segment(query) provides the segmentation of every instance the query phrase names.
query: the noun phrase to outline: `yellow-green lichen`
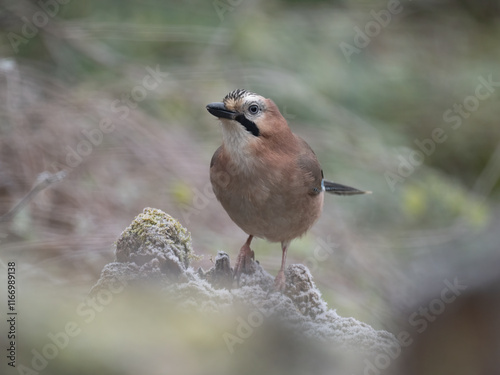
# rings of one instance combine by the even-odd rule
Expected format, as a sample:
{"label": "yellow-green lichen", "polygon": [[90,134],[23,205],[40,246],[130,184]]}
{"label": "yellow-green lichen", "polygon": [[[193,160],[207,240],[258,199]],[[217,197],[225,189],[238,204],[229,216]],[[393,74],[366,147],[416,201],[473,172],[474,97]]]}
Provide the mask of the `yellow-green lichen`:
{"label": "yellow-green lichen", "polygon": [[191,259],[195,258],[192,248],[190,233],[175,219],[161,210],[149,207],[144,209],[142,213],[137,216],[123,233],[117,243],[117,260],[122,261],[128,261],[131,254],[139,256],[147,256],[155,251],[167,248],[176,255],[185,267],[187,267]]}

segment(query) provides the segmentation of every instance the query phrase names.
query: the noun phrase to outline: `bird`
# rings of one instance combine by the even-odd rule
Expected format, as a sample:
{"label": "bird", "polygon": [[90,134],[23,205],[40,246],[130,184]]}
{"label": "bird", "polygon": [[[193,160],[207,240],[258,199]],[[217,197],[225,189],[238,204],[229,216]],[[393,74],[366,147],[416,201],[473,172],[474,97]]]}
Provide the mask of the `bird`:
{"label": "bird", "polygon": [[254,237],[262,238],[272,242],[280,242],[282,251],[281,267],[274,281],[274,290],[283,292],[286,288],[285,267],[287,251],[292,240],[305,234],[320,217],[324,201],[324,192],[345,196],[372,193],[325,180],[320,164],[314,152],[305,140],[293,133],[275,103],[270,99],[244,89],[237,89],[227,94],[221,102],[216,102],[205,105],[208,112],[219,119],[222,126],[222,144],[214,153],[210,163],[210,180],[215,196],[234,223],[247,234],[248,238],[240,250],[232,274],[239,280],[241,274],[250,272],[255,255],[250,245]]}

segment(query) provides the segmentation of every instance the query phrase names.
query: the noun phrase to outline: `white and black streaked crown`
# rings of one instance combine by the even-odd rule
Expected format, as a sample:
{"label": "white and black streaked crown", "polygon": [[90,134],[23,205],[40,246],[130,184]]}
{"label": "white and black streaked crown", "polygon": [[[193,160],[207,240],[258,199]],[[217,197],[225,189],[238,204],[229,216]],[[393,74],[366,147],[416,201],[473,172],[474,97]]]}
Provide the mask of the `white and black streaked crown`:
{"label": "white and black streaked crown", "polygon": [[251,95],[256,95],[254,96],[258,95],[254,93],[244,89],[236,89],[227,94],[223,99],[224,104],[225,103],[230,100],[237,101],[245,97]]}

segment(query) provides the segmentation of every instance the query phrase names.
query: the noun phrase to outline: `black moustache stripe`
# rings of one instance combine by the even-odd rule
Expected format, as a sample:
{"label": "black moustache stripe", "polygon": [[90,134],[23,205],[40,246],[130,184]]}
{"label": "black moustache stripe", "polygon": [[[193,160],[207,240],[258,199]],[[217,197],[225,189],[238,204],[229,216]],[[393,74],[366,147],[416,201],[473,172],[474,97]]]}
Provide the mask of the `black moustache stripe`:
{"label": "black moustache stripe", "polygon": [[242,114],[239,115],[235,117],[236,122],[237,121],[246,128],[246,130],[252,134],[256,137],[260,135],[260,132],[258,128],[255,123],[249,120]]}

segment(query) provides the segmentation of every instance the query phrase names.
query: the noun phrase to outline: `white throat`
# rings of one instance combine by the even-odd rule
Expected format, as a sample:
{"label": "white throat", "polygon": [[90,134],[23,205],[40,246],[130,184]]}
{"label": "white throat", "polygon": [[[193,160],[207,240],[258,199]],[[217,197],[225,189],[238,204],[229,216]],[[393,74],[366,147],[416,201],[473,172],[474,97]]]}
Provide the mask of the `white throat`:
{"label": "white throat", "polygon": [[250,172],[251,168],[255,165],[255,159],[251,153],[251,144],[256,141],[256,137],[244,129],[243,129],[241,124],[231,120],[222,120],[222,126],[223,140],[225,147],[229,154],[235,166],[243,172]]}

